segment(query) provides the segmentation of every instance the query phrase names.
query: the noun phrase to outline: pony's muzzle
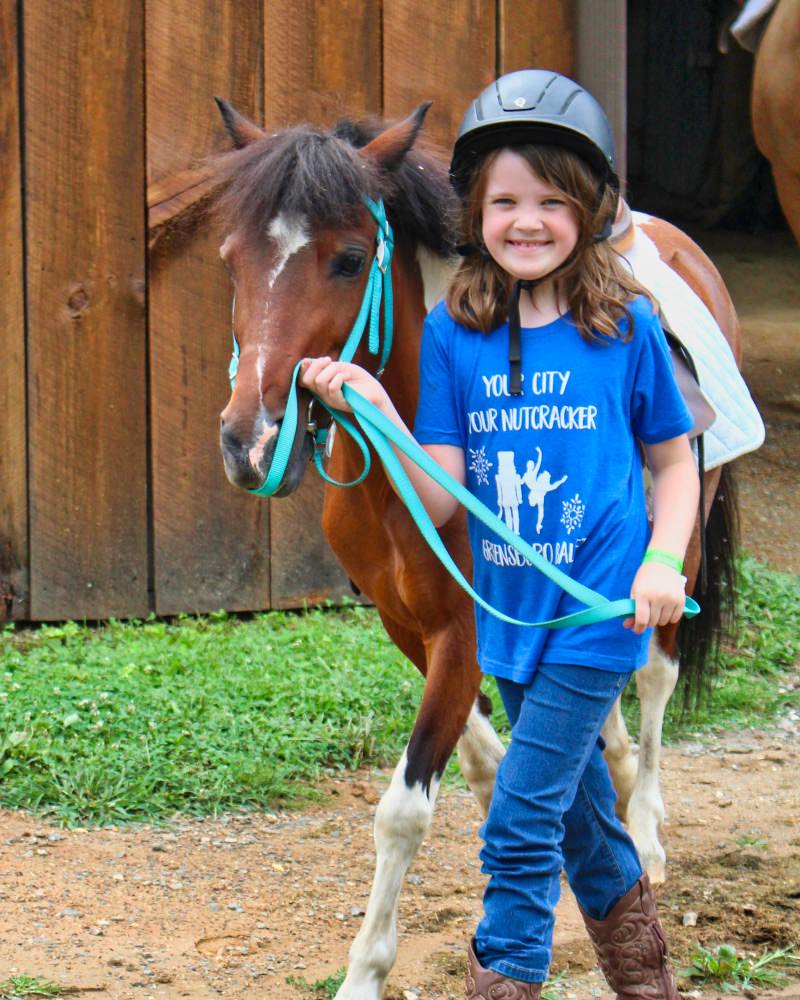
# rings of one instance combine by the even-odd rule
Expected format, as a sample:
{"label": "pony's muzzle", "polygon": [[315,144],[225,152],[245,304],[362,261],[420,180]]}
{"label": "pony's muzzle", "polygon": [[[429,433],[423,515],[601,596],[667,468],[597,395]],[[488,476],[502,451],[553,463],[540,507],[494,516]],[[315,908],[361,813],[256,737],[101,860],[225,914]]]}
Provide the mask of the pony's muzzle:
{"label": "pony's muzzle", "polygon": [[264,480],[264,475],[259,466],[254,466],[250,457],[252,449],[241,440],[234,428],[228,426],[222,419],[220,433],[220,444],[226,476],[233,485],[246,490],[258,488]]}

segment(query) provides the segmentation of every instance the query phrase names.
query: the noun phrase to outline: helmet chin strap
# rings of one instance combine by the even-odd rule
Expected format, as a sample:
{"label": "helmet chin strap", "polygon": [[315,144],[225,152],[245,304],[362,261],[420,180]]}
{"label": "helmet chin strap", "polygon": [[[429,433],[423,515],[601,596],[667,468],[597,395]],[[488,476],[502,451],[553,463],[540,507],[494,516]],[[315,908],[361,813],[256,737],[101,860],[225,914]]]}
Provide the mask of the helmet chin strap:
{"label": "helmet chin strap", "polygon": [[612,219],[607,219],[602,229],[592,237],[592,242],[596,244],[607,240],[612,234]]}
{"label": "helmet chin strap", "polygon": [[[608,239],[612,235],[613,217],[613,213],[611,217],[607,218],[601,230],[593,235],[592,240],[594,244],[602,242]],[[608,179],[603,179],[600,184],[597,191],[594,212],[596,217],[600,209],[606,188],[609,184]]]}
{"label": "helmet chin strap", "polygon": [[521,279],[515,282],[512,288],[508,311],[509,345],[508,351],[510,376],[509,389],[510,395],[522,396],[521,323],[520,319],[519,304],[520,295],[522,290],[532,292],[542,279],[528,280]]}

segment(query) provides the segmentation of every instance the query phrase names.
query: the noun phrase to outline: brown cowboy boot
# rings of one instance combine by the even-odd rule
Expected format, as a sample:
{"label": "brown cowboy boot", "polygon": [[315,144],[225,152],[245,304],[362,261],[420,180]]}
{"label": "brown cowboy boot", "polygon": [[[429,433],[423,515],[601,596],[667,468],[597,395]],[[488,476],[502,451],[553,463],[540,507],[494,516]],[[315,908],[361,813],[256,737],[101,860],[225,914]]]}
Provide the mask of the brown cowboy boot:
{"label": "brown cowboy boot", "polygon": [[542,983],[528,983],[510,979],[495,972],[482,968],[475,954],[472,942],[468,950],[468,967],[466,981],[465,1000],[540,1000]]}
{"label": "brown cowboy boot", "polygon": [[644,874],[627,894],[619,900],[604,920],[598,921],[581,912],[607,982],[617,994],[617,1000],[680,1000],[668,955],[666,940],[657,912],[654,897],[647,874]]}

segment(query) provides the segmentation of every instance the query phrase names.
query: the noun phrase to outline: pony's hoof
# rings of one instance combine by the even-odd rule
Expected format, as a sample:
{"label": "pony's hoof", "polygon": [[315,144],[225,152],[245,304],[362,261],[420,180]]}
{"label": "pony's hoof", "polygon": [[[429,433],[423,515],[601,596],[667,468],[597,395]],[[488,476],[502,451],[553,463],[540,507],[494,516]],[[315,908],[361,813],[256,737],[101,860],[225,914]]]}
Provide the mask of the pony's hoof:
{"label": "pony's hoof", "polygon": [[663,884],[666,880],[666,864],[664,860],[656,860],[645,867],[651,884]]}

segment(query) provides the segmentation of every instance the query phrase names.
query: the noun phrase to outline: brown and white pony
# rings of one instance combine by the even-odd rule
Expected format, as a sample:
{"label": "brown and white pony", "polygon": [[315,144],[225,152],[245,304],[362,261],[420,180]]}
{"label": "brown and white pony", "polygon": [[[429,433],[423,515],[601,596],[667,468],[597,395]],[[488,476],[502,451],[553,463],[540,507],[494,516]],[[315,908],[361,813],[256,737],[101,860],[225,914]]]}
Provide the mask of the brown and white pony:
{"label": "brown and white pony", "polygon": [[771,16],[757,49],[752,87],[752,120],[755,139],[759,149],[770,162],[781,206],[796,239],[800,244],[800,101],[800,0],[780,0]]}
{"label": "brown and white pony", "polygon": [[[220,253],[236,284],[234,331],[241,349],[236,385],[221,418],[221,444],[227,476],[236,487],[255,488],[264,481],[284,412],[293,367],[303,356],[338,355],[357,314],[375,247],[375,222],[364,206],[362,196],[383,197],[394,232],[394,347],[382,380],[404,420],[412,422],[418,397],[418,350],[425,311],[441,296],[452,253],[453,198],[442,161],[416,143],[426,107],[398,125],[343,122],[330,132],[304,126],[269,135],[221,102],[222,113],[235,149],[215,160],[216,179],[225,186],[221,202],[227,231]],[[337,1000],[378,1000],[397,953],[396,909],[402,881],[430,822],[440,778],[455,747],[464,776],[485,814],[489,806],[496,769],[504,750],[488,719],[490,706],[480,690],[471,602],[430,552],[376,459],[365,481],[353,489],[326,488],[323,525],[327,539],[355,586],[374,603],[390,637],[426,678],[414,729],[375,815],[376,872],[363,924],[350,950],[349,969]],[[639,760],[634,759],[620,712],[615,710],[605,730],[608,757],[620,794],[620,805],[645,865],[663,878],[664,852],[658,837],[664,810],[658,785],[658,767],[663,711],[678,679],[678,630],[661,628],[652,643],[650,662],[636,677],[643,708]],[[691,678],[700,678],[716,624],[720,570],[732,554],[726,519],[731,494],[718,488],[725,472],[713,471],[706,482],[710,580],[705,593],[696,594],[705,610],[689,636]],[[731,302],[713,265],[690,240],[667,223],[652,221],[647,230],[665,258],[700,295],[738,352],[738,327]],[[361,456],[346,435],[338,434],[329,459],[329,472],[339,481],[349,481],[361,472]],[[280,496],[294,491],[307,469],[311,444],[300,419]],[[464,515],[458,514],[441,531],[458,564],[469,573],[470,556]],[[692,588],[698,573],[699,551],[695,537],[685,566]],[[355,360],[375,370],[375,359],[362,349]],[[303,391],[301,411],[310,401]]]}

